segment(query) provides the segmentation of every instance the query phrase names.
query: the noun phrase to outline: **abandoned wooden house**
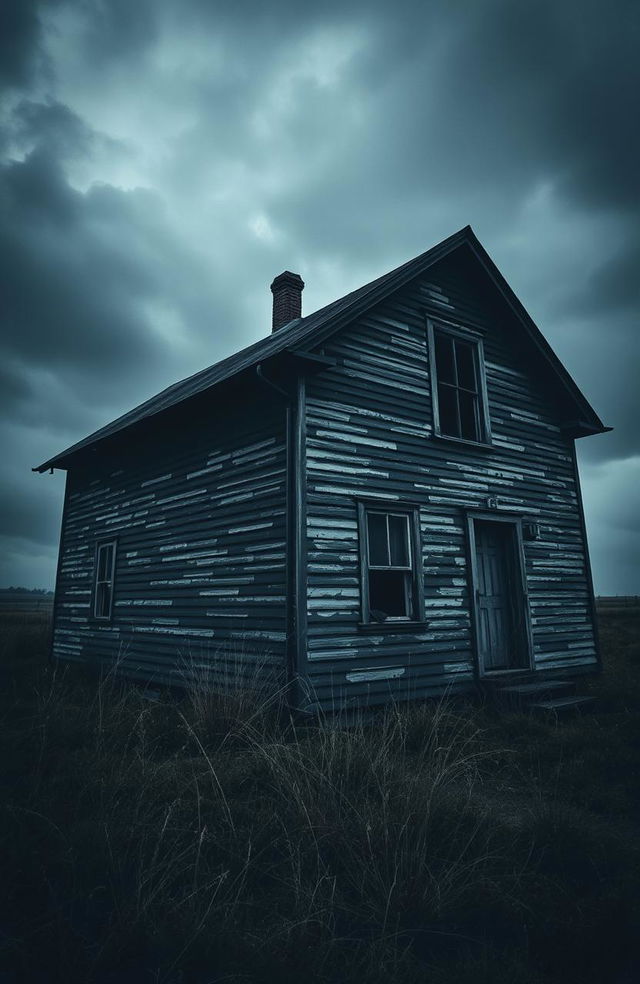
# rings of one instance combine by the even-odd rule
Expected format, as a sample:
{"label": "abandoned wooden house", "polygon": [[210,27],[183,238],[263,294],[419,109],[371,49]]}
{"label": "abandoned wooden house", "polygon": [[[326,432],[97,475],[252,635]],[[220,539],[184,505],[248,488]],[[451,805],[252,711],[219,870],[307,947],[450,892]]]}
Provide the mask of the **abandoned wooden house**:
{"label": "abandoned wooden house", "polygon": [[119,665],[124,673],[161,684],[180,684],[187,665],[270,670],[286,683],[295,707],[330,708],[468,690],[481,680],[530,682],[572,678],[599,668],[593,594],[574,439],[607,431],[468,226],[415,259],[306,317],[301,317],[302,279],[286,271],[273,281],[273,331],[255,344],[166,390],[34,470],[66,469],[67,480],[55,598],[53,651],[55,659]]}

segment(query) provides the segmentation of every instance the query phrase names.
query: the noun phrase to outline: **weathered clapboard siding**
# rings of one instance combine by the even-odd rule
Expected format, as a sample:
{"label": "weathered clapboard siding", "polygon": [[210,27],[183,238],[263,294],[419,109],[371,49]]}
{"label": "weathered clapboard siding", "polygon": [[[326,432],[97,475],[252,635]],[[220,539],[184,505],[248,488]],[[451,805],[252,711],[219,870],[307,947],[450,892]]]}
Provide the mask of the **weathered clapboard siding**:
{"label": "weathered clapboard siding", "polygon": [[[285,665],[286,450],[283,406],[277,401],[249,401],[245,394],[236,406],[227,406],[235,425],[213,405],[172,425],[156,426],[143,441],[99,458],[99,464],[71,468],[64,519],[55,616],[54,654],[57,658],[110,664],[120,660],[126,673],[164,683],[180,683],[190,671],[214,675],[219,672],[255,673],[258,666],[282,673]],[[112,537],[118,540],[112,621],[101,623],[91,617],[95,540]]]}
{"label": "weathered clapboard siding", "polygon": [[[475,660],[471,627],[465,508],[485,509],[488,497],[498,497],[498,512],[522,516],[541,525],[541,538],[524,544],[535,666],[540,671],[579,673],[597,665],[584,547],[573,463],[573,441],[561,434],[562,407],[551,402],[543,373],[530,352],[522,352],[511,314],[472,275],[461,276],[460,264],[445,260],[332,338],[324,347],[324,353],[336,359],[336,365],[308,381],[306,398],[307,530],[308,583],[307,598],[308,657],[306,671],[310,700],[333,706],[345,700],[385,701],[390,693],[414,696],[472,684]],[[355,499],[360,496],[420,504],[426,625],[410,633],[382,626],[379,631],[361,631],[358,536]],[[482,336],[493,443],[487,450],[434,438],[425,315],[464,325]]]}

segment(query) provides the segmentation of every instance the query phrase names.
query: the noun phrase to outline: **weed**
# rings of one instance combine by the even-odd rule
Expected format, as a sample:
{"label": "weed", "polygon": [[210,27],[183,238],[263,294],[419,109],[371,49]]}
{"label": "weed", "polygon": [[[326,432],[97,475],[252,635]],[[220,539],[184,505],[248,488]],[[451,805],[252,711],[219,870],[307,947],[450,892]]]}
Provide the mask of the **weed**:
{"label": "weed", "polygon": [[[1,709],[7,750],[0,763],[6,796],[0,813],[4,892],[0,905],[0,967],[10,979],[96,982],[131,980],[183,984],[189,981],[375,982],[461,981],[537,984],[634,979],[638,928],[637,776],[639,771],[637,642],[627,622],[604,624],[607,660],[616,666],[593,686],[603,694],[603,712],[559,726],[513,713],[497,719],[480,706],[445,699],[403,707],[392,705],[366,719],[295,721],[288,716],[281,682],[257,663],[248,675],[217,653],[184,657],[182,695],[162,694],[154,701],[113,673],[94,678],[46,664],[48,624],[12,623],[3,637]],[[607,678],[612,671],[624,679],[624,687]]]}

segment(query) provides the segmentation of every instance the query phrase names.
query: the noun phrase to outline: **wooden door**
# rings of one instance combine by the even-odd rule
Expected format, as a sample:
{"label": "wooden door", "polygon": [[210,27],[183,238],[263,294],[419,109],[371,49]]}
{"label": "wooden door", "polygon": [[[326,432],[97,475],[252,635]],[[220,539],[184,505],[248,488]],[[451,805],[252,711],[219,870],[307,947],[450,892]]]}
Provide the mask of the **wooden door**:
{"label": "wooden door", "polygon": [[518,665],[518,649],[514,621],[514,602],[518,594],[514,576],[514,557],[513,530],[510,524],[475,521],[476,569],[477,573],[476,596],[480,666],[486,672],[509,669]]}

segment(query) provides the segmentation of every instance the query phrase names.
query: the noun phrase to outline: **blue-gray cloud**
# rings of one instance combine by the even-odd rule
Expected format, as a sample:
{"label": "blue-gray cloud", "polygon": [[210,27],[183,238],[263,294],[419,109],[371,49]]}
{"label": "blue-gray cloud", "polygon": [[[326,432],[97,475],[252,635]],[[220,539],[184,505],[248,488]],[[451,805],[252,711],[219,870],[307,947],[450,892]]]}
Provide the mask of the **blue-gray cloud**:
{"label": "blue-gray cloud", "polygon": [[[0,288],[3,294],[0,400],[9,423],[2,435],[14,467],[6,479],[5,516],[11,516],[12,558],[23,553],[52,568],[61,482],[31,479],[26,469],[179,377],[212,362],[269,331],[269,280],[283,268],[299,268],[306,282],[306,312],[417,254],[469,221],[614,434],[582,443],[588,484],[605,461],[620,478],[622,502],[631,478],[625,462],[640,450],[636,420],[640,239],[640,134],[632,124],[635,94],[640,90],[639,7],[625,0],[612,9],[594,0],[514,4],[509,0],[382,3],[377,0],[306,7],[282,0],[267,5],[158,0],[5,3],[0,60],[3,132],[0,148]],[[596,565],[612,579],[604,512],[596,513]]]}

